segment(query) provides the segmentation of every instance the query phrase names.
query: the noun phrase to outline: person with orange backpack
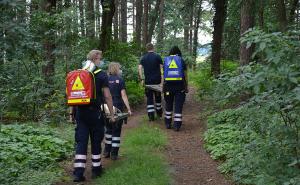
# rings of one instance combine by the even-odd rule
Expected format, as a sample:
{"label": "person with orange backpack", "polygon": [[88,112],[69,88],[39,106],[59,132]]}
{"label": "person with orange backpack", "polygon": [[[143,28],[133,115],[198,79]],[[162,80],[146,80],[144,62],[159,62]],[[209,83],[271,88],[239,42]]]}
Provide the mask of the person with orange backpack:
{"label": "person with orange backpack", "polygon": [[104,137],[104,130],[105,120],[104,115],[101,111],[101,106],[105,101],[111,114],[111,122],[115,122],[111,95],[108,86],[108,77],[106,73],[99,68],[102,56],[102,52],[98,50],[91,50],[87,56],[87,60],[83,69],[72,71],[68,73],[66,83],[67,87],[66,89],[68,105],[76,107],[76,124],[75,135],[76,147],[74,163],[74,169],[73,173],[74,177],[74,182],[80,182],[85,180],[84,173],[86,165],[87,155],[87,150],[89,137],[91,138],[92,178],[100,176],[102,172],[101,155],[101,143]]}

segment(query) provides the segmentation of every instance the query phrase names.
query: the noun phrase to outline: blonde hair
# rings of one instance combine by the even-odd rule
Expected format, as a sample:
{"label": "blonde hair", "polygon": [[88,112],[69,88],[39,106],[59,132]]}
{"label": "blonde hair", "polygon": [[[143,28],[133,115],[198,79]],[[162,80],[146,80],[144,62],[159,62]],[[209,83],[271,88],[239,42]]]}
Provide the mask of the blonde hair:
{"label": "blonde hair", "polygon": [[108,73],[111,75],[118,75],[120,70],[121,65],[119,63],[115,62],[111,62],[108,67]]}
{"label": "blonde hair", "polygon": [[98,50],[91,50],[87,55],[87,59],[93,61],[94,62],[97,55],[100,55],[101,59],[102,57],[102,51]]}

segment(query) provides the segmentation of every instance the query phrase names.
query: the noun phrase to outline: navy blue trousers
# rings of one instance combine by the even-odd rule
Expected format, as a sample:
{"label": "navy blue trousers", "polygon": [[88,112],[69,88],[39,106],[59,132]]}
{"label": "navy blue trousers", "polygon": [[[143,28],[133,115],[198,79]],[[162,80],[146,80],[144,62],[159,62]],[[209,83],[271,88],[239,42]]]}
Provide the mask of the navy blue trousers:
{"label": "navy blue trousers", "polygon": [[[157,114],[157,116],[161,117],[162,115],[161,95],[161,93],[150,89],[145,89],[145,93],[147,98],[147,111],[149,119],[150,120],[154,120],[155,111]],[[154,102],[155,100],[155,104]]]}
{"label": "navy blue trousers", "polygon": [[101,143],[103,139],[104,135],[104,121],[103,117],[99,111],[100,110],[85,108],[78,108],[76,115],[76,122],[77,126],[75,130],[76,151],[74,163],[74,170],[73,174],[76,176],[83,176],[86,165],[87,155],[87,150],[89,138],[91,139],[91,144],[92,172],[96,174],[101,172],[102,167],[101,162]]}
{"label": "navy blue trousers", "polygon": [[171,128],[172,120],[173,105],[175,107],[174,114],[174,128],[180,128],[182,124],[182,117],[183,103],[184,105],[186,95],[185,92],[180,91],[174,92],[168,91],[170,92],[164,92],[164,97],[166,105],[165,106],[165,124],[167,128]]}

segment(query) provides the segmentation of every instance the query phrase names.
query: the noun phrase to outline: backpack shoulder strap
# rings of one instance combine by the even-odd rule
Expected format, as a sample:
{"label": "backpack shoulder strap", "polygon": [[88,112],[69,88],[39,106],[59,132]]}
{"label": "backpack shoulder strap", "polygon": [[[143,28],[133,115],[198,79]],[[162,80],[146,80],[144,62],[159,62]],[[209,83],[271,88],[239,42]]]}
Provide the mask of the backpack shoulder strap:
{"label": "backpack shoulder strap", "polygon": [[102,71],[100,70],[102,69],[97,69],[92,73],[96,74]]}

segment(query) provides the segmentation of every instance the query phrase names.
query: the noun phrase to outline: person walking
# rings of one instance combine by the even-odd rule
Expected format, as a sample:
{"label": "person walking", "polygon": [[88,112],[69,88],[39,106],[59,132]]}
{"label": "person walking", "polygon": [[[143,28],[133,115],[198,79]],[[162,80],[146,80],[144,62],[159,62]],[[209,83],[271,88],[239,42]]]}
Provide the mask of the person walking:
{"label": "person walking", "polygon": [[[111,92],[113,101],[113,106],[120,110],[122,113],[124,110],[124,104],[126,107],[129,115],[133,115],[132,114],[128,99],[126,92],[126,88],[125,83],[121,76],[122,71],[120,69],[120,64],[115,62],[111,62],[108,67],[108,71],[109,75],[108,79],[110,92]],[[113,123],[106,123],[105,144],[104,155],[105,159],[111,157],[112,160],[116,160],[118,157],[118,155],[121,139],[120,139],[123,121],[124,120],[120,120]]]}
{"label": "person walking", "polygon": [[174,116],[174,122],[173,127],[175,131],[179,131],[182,124],[182,111],[186,96],[185,93],[188,93],[188,81],[187,68],[185,62],[182,58],[182,55],[180,50],[176,45],[170,49],[169,56],[165,57],[163,66],[164,72],[164,77],[163,90],[165,102],[165,124],[167,129],[172,129],[172,119],[173,105],[175,105]]}
{"label": "person walking", "polygon": [[[149,43],[146,46],[147,52],[141,59],[138,68],[139,76],[139,80],[140,80],[142,84],[149,85],[157,85],[162,84],[161,69],[162,71],[162,58],[158,54],[154,52],[154,48],[153,44]],[[146,87],[145,92],[147,99],[147,111],[149,119],[149,121],[154,121],[155,119],[155,113],[156,111],[158,117],[162,117],[161,93],[147,88]],[[143,79],[143,71],[145,79]]]}
{"label": "person walking", "polygon": [[[103,101],[103,95],[106,102],[111,113],[111,122],[115,122],[113,115],[114,115],[112,103],[112,98],[108,86],[108,78],[107,74],[98,67],[100,63],[102,56],[102,52],[98,50],[93,50],[88,53],[87,58],[92,66],[87,66],[92,74],[93,73],[95,84],[95,89],[96,97],[95,101],[87,105],[80,105],[76,106],[76,117],[75,115],[76,123],[75,135],[76,147],[74,165],[74,169],[73,173],[74,177],[73,182],[80,182],[85,180],[84,173],[86,165],[87,155],[87,149],[89,137],[91,138],[92,168],[92,178],[100,176],[102,172],[101,155],[101,143],[103,139],[104,135],[104,117],[100,111],[101,106],[104,102]],[[84,84],[78,86],[85,87]],[[80,83],[84,83],[81,80]]]}

